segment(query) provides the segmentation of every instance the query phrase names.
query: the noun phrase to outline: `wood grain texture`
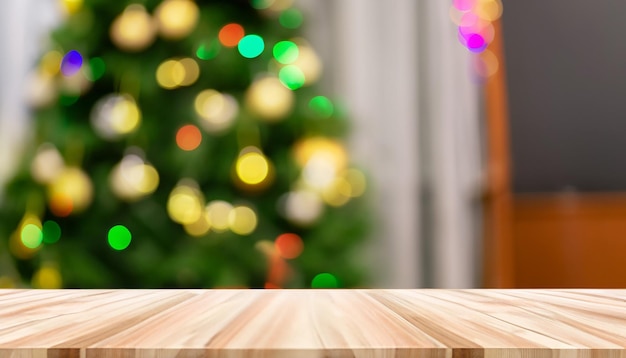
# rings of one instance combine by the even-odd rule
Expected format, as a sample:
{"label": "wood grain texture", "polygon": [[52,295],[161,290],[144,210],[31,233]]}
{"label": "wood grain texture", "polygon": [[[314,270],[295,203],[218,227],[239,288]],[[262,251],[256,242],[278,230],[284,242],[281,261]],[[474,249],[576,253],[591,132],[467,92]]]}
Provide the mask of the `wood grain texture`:
{"label": "wood grain texture", "polygon": [[626,290],[0,290],[0,357],[289,357],[339,357],[518,358],[626,358]]}

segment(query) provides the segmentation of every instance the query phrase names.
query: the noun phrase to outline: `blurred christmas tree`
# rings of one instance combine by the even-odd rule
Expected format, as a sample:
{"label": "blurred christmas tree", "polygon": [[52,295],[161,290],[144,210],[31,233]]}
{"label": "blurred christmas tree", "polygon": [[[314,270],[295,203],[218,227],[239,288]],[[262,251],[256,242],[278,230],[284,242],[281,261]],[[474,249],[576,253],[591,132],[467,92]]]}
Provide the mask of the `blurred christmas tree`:
{"label": "blurred christmas tree", "polygon": [[35,71],[30,97],[34,110],[34,142],[14,180],[7,186],[0,211],[0,281],[36,287],[351,287],[364,284],[365,274],[353,252],[366,235],[369,219],[363,206],[364,174],[351,167],[342,139],[348,126],[341,110],[312,86],[321,74],[321,64],[310,44],[298,36],[303,16],[289,1],[179,0],[62,0],[68,18],[52,35],[52,49],[42,56]]}

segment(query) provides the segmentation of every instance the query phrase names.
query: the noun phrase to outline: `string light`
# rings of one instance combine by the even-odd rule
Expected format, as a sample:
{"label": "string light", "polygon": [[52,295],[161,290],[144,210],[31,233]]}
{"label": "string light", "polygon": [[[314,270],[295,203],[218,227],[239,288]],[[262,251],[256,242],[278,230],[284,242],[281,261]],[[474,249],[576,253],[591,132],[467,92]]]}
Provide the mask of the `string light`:
{"label": "string light", "polygon": [[199,10],[197,6],[193,1],[187,0],[164,0],[155,10],[155,18],[158,25],[158,31],[164,38],[171,39],[180,39],[188,35],[193,31],[197,24],[199,16]]}
{"label": "string light", "polygon": [[246,206],[235,206],[230,212],[228,217],[229,227],[231,231],[239,235],[248,235],[252,233],[256,229],[258,220],[257,215],[254,210]]}
{"label": "string light", "polygon": [[170,217],[173,221],[184,225],[196,223],[203,213],[203,202],[204,200],[201,193],[197,188],[197,184],[190,180],[184,180],[173,189],[169,196],[167,204],[167,210]]}
{"label": "string light", "polygon": [[254,58],[259,56],[263,52],[265,48],[265,44],[263,38],[258,35],[251,34],[245,36],[239,41],[237,46],[240,53],[243,57],[248,58]]}
{"label": "string light", "polygon": [[77,50],[72,50],[65,54],[62,60],[61,65],[61,72],[66,76],[71,76],[77,73],[81,69],[83,62],[83,57]]}
{"label": "string light", "polygon": [[221,28],[218,34],[218,38],[221,44],[225,47],[231,48],[232,47],[236,47],[245,34],[244,28],[240,25],[236,23],[231,23],[226,25]]}
{"label": "string light", "polygon": [[109,179],[110,186],[115,195],[120,198],[127,201],[135,201],[153,193],[157,188],[159,184],[159,175],[156,169],[151,165],[144,162],[142,158],[134,154],[129,154],[124,156],[120,163],[113,167]]}
{"label": "string light", "polygon": [[311,287],[316,289],[329,288],[339,288],[339,283],[336,277],[329,273],[321,273],[316,275],[313,279],[311,283]]}
{"label": "string light", "polygon": [[225,201],[218,200],[214,200],[207,204],[206,209],[211,227],[212,230],[219,233],[227,231],[230,227],[230,222],[229,218],[230,214],[234,207],[229,203]]}
{"label": "string light", "polygon": [[293,92],[288,89],[282,84],[280,80],[274,77],[264,77],[253,82],[249,87],[246,93],[245,101],[248,108],[261,119],[270,122],[275,122],[281,120],[291,112],[294,102],[294,97]]}
{"label": "string light", "polygon": [[202,141],[202,135],[200,131],[197,126],[191,125],[185,125],[178,130],[176,134],[176,142],[180,149],[187,151],[191,151],[198,148]]}
{"label": "string light", "polygon": [[289,259],[294,259],[298,257],[303,252],[304,246],[301,238],[297,234],[291,233],[286,233],[278,236],[276,239],[274,244],[277,252],[282,258]]}
{"label": "string light", "polygon": [[131,4],[117,17],[113,21],[110,28],[110,36],[113,43],[122,50],[130,52],[139,52],[150,46],[154,42],[156,35],[157,27],[152,18],[143,6],[138,4]]}
{"label": "string light", "polygon": [[268,160],[257,147],[247,147],[242,150],[235,163],[235,171],[238,179],[246,186],[264,186],[268,184],[270,177],[271,166]]}
{"label": "string light", "polygon": [[112,94],[104,97],[97,101],[91,113],[91,122],[94,129],[99,135],[105,139],[116,139],[123,135],[134,132],[139,126],[141,122],[141,112],[133,98],[127,95]]}
{"label": "string light", "polygon": [[62,217],[67,216],[72,213],[77,213],[82,211],[90,205],[93,197],[93,186],[89,176],[78,167],[67,167],[49,184],[48,189],[49,207],[56,216]]}
{"label": "string light", "polygon": [[194,107],[196,112],[201,119],[200,124],[204,130],[210,133],[219,133],[227,129],[231,126],[239,111],[238,103],[235,98],[227,94],[223,94],[213,89],[208,89],[199,93],[194,100]]}
{"label": "string light", "polygon": [[126,227],[122,225],[114,225],[108,232],[107,236],[109,245],[115,250],[120,251],[125,249],[131,244],[132,236],[130,230]]}

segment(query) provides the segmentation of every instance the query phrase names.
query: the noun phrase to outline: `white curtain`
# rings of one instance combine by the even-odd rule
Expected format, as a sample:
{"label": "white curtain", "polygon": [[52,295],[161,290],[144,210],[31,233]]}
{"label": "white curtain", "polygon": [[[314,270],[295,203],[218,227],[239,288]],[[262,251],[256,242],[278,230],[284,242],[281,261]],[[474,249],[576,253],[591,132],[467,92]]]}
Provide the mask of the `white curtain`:
{"label": "white curtain", "polygon": [[326,63],[326,74],[336,95],[346,101],[354,126],[351,144],[357,160],[368,168],[373,177],[374,195],[379,227],[372,247],[371,266],[378,275],[376,285],[390,288],[435,287],[456,288],[478,286],[480,241],[477,199],[481,184],[481,162],[479,104],[480,87],[473,83],[469,65],[470,55],[458,42],[456,28],[449,16],[450,2],[438,0],[394,0],[390,1],[358,0],[329,1],[301,0],[309,12],[309,30]]}
{"label": "white curtain", "polygon": [[18,163],[28,132],[28,115],[24,102],[28,73],[42,48],[46,38],[46,33],[58,19],[59,13],[55,2],[48,0],[6,0],[0,2],[0,48],[2,52],[0,60],[0,199],[2,195],[2,187],[8,179]]}

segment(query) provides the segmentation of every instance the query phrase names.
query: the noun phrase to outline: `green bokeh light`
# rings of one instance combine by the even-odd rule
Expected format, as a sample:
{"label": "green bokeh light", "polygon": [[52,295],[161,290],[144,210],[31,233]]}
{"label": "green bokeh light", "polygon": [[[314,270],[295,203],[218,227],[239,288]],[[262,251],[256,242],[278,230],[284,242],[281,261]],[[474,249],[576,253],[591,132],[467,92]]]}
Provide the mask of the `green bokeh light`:
{"label": "green bokeh light", "polygon": [[279,78],[282,83],[291,90],[295,90],[303,86],[305,81],[305,77],[304,74],[300,68],[294,65],[289,65],[282,68],[279,72]]}
{"label": "green bokeh light", "polygon": [[313,278],[311,285],[312,288],[338,288],[339,284],[337,278],[333,275],[329,273],[320,273]]}
{"label": "green bokeh light", "polygon": [[253,8],[258,9],[266,9],[271,6],[274,2],[276,0],[251,0],[250,2]]}
{"label": "green bokeh light", "polygon": [[20,235],[21,240],[24,246],[31,249],[34,249],[41,245],[43,238],[43,234],[41,230],[37,225],[31,224],[26,224],[22,229]]}
{"label": "green bokeh light", "polygon": [[214,39],[204,43],[200,45],[196,51],[196,56],[200,59],[205,60],[209,60],[215,58],[218,54],[221,48],[221,46],[218,39]]}
{"label": "green bokeh light", "polygon": [[299,50],[297,46],[294,42],[290,41],[281,41],[276,43],[273,49],[273,56],[279,63],[284,64],[288,64],[292,63],[297,60],[299,54]]}
{"label": "green bokeh light", "polygon": [[250,58],[254,58],[260,55],[264,51],[265,47],[264,41],[261,37],[257,35],[252,34],[244,36],[239,42],[238,45],[238,49],[240,53],[243,57]]}
{"label": "green bokeh light", "polygon": [[302,13],[298,10],[294,8],[290,8],[282,12],[279,17],[279,22],[283,27],[291,29],[295,29],[301,26],[303,21],[303,17]]}
{"label": "green bokeh light", "polygon": [[316,96],[309,101],[309,108],[315,112],[319,116],[324,118],[328,118],[332,116],[334,112],[334,106],[332,102],[328,98],[324,96]]}
{"label": "green bokeh light", "polygon": [[127,248],[130,244],[132,236],[129,230],[125,226],[121,225],[116,225],[109,230],[108,235],[108,242],[111,247],[116,250],[123,250]]}
{"label": "green bokeh light", "polygon": [[98,57],[94,57],[89,60],[90,76],[89,80],[93,81],[97,80],[103,76],[106,70],[106,66],[104,61],[100,58]]}
{"label": "green bokeh light", "polygon": [[61,229],[58,223],[49,219],[48,221],[44,222],[42,230],[43,234],[43,242],[49,244],[59,241],[61,234]]}

